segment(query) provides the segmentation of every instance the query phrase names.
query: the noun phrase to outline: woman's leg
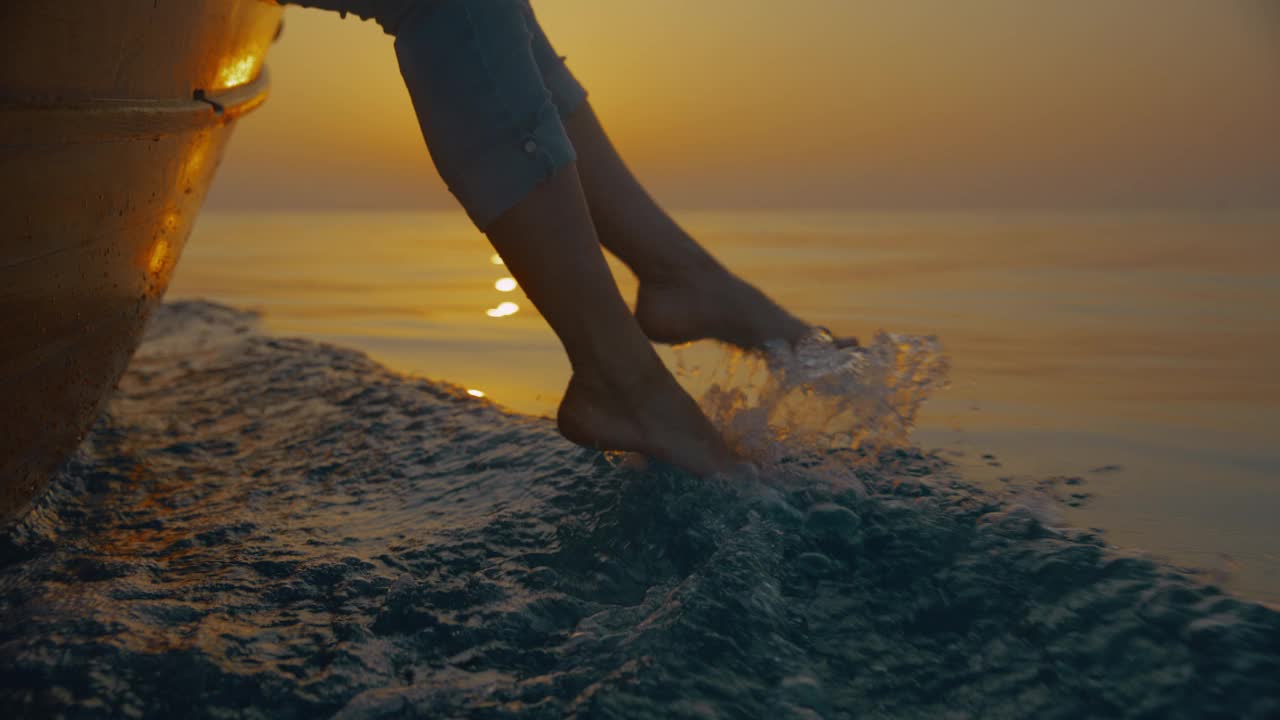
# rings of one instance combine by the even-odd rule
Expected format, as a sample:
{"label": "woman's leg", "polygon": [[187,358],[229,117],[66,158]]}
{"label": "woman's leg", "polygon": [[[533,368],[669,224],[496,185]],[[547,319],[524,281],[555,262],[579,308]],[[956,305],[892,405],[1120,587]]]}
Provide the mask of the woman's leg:
{"label": "woman's leg", "polygon": [[519,0],[301,0],[302,4],[345,10],[376,20],[396,38],[394,49],[433,161],[447,185],[504,260],[510,272],[559,337],[570,359],[574,374],[558,412],[558,425],[568,440],[599,449],[638,451],[702,475],[727,470],[735,459],[706,417],[665,368],[619,293],[600,248],[581,187],[573,149],[533,56],[526,5]]}
{"label": "woman's leg", "polygon": [[[772,339],[783,339],[793,343],[810,332],[810,327],[732,273],[707,252],[658,205],[621,159],[586,98],[586,93],[552,47],[526,2],[526,9],[534,56],[576,152],[579,172],[595,228],[602,244],[627,264],[641,282],[635,312],[646,335],[655,341],[674,344],[711,337],[743,348],[759,348]],[[838,341],[845,346],[857,344],[851,339]]]}
{"label": "woman's leg", "polygon": [[808,325],[789,313],[756,288],[727,270],[657,204],[621,159],[589,104],[585,103],[564,123],[578,155],[579,170],[600,242],[630,267],[640,281],[635,313],[647,336],[658,342],[676,344],[706,338],[719,340],[743,348],[760,348],[773,339],[795,343],[811,331]]}
{"label": "woman's leg", "polygon": [[573,375],[558,413],[558,426],[565,437],[581,445],[602,449],[637,451],[701,475],[727,470],[736,461],[711,424],[662,363],[618,291],[593,229],[575,166],[571,164],[558,170],[548,182],[541,183],[488,228],[488,237],[514,277],[560,338],[572,365]]}

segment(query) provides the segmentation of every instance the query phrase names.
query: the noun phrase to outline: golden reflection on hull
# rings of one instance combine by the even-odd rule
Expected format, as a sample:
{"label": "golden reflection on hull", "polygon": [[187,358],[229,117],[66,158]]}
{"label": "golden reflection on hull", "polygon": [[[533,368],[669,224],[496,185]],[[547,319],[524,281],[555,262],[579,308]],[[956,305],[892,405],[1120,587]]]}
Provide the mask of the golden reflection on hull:
{"label": "golden reflection on hull", "polygon": [[279,27],[280,7],[264,0],[185,0],[181,3],[154,3],[149,0],[87,0],[70,13],[47,3],[6,3],[0,14],[0,213],[0,525],[21,516],[53,470],[78,443],[137,346],[148,315],[162,297],[237,118],[262,102],[268,86],[261,59]]}

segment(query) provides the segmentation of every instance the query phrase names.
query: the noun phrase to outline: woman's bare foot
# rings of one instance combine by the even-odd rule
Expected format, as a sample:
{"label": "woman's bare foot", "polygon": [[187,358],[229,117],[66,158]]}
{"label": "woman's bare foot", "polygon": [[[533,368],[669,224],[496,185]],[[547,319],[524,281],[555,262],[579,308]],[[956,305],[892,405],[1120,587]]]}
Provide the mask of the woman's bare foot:
{"label": "woman's bare foot", "polygon": [[[641,281],[635,310],[636,318],[647,337],[656,342],[667,344],[677,344],[704,339],[714,339],[745,349],[762,349],[769,341],[784,340],[793,346],[813,331],[813,327],[793,316],[755,287],[737,277],[713,260],[707,259],[683,269],[678,275]],[[837,347],[850,347],[858,344],[854,338],[841,338],[836,341]]]}
{"label": "woman's bare foot", "polygon": [[[754,287],[730,273],[660,207],[631,172],[608,137],[588,100],[564,121],[576,152],[584,191],[599,241],[624,262],[641,281],[635,311],[637,320],[648,339],[670,345],[712,338],[745,349],[761,349],[770,341],[782,339],[794,346],[814,329],[786,311]],[[836,347],[857,346],[856,339],[836,338]]]}
{"label": "woman's bare foot", "polygon": [[579,372],[573,375],[559,409],[557,422],[561,433],[572,442],[595,449],[637,452],[703,476],[729,471],[739,462],[691,397],[683,390],[664,367],[659,364],[644,376],[613,383]]}

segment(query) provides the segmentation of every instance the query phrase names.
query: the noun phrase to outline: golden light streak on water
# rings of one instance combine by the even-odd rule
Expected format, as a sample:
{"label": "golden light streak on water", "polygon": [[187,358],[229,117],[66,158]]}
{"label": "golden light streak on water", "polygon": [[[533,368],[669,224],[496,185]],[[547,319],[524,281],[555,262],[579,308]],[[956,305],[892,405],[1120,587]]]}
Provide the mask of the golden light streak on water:
{"label": "golden light streak on water", "polygon": [[486,310],[486,315],[495,318],[505,317],[516,314],[519,310],[519,306],[512,302],[503,302],[496,307]]}

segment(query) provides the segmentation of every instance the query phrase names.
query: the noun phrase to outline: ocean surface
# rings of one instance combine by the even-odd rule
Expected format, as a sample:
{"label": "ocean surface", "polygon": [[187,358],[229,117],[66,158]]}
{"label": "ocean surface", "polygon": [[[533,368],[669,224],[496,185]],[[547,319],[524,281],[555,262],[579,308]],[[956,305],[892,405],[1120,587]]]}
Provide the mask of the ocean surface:
{"label": "ocean surface", "polygon": [[494,287],[506,275],[479,238],[452,214],[205,216],[187,249],[174,287],[100,421],[33,511],[0,541],[0,715],[7,717],[963,718],[1022,717],[1272,718],[1280,715],[1280,586],[1277,581],[1276,312],[1280,307],[1275,216],[814,215],[690,214],[686,222],[732,267],[814,322],[861,335],[869,350],[851,356],[808,345],[800,357],[745,357],[702,343],[667,356],[716,421],[761,461],[758,475],[700,480],[659,465],[644,467],[567,444],[547,418],[568,375],[556,343],[520,293]]}
{"label": "ocean surface", "polygon": [[[1109,541],[1212,574],[1217,583],[1256,599],[1280,604],[1280,276],[1280,212],[1260,213],[739,213],[679,213],[681,221],[725,263],[807,320],[868,339],[878,331],[937,336],[951,359],[950,386],[925,405],[914,438],[919,447],[941,451],[974,483],[1035,491],[1046,478],[1081,478],[1081,485],[1057,509],[1071,526],[1104,529]],[[203,215],[178,269],[169,298],[204,298],[261,311],[266,330],[357,348],[393,370],[477,389],[505,408],[537,415],[552,415],[570,372],[556,339],[519,290],[500,292],[493,285],[507,275],[484,240],[457,211],[417,214]],[[620,263],[614,273],[628,298],[634,297],[635,281]],[[489,317],[504,301],[519,305],[514,315]]]}

